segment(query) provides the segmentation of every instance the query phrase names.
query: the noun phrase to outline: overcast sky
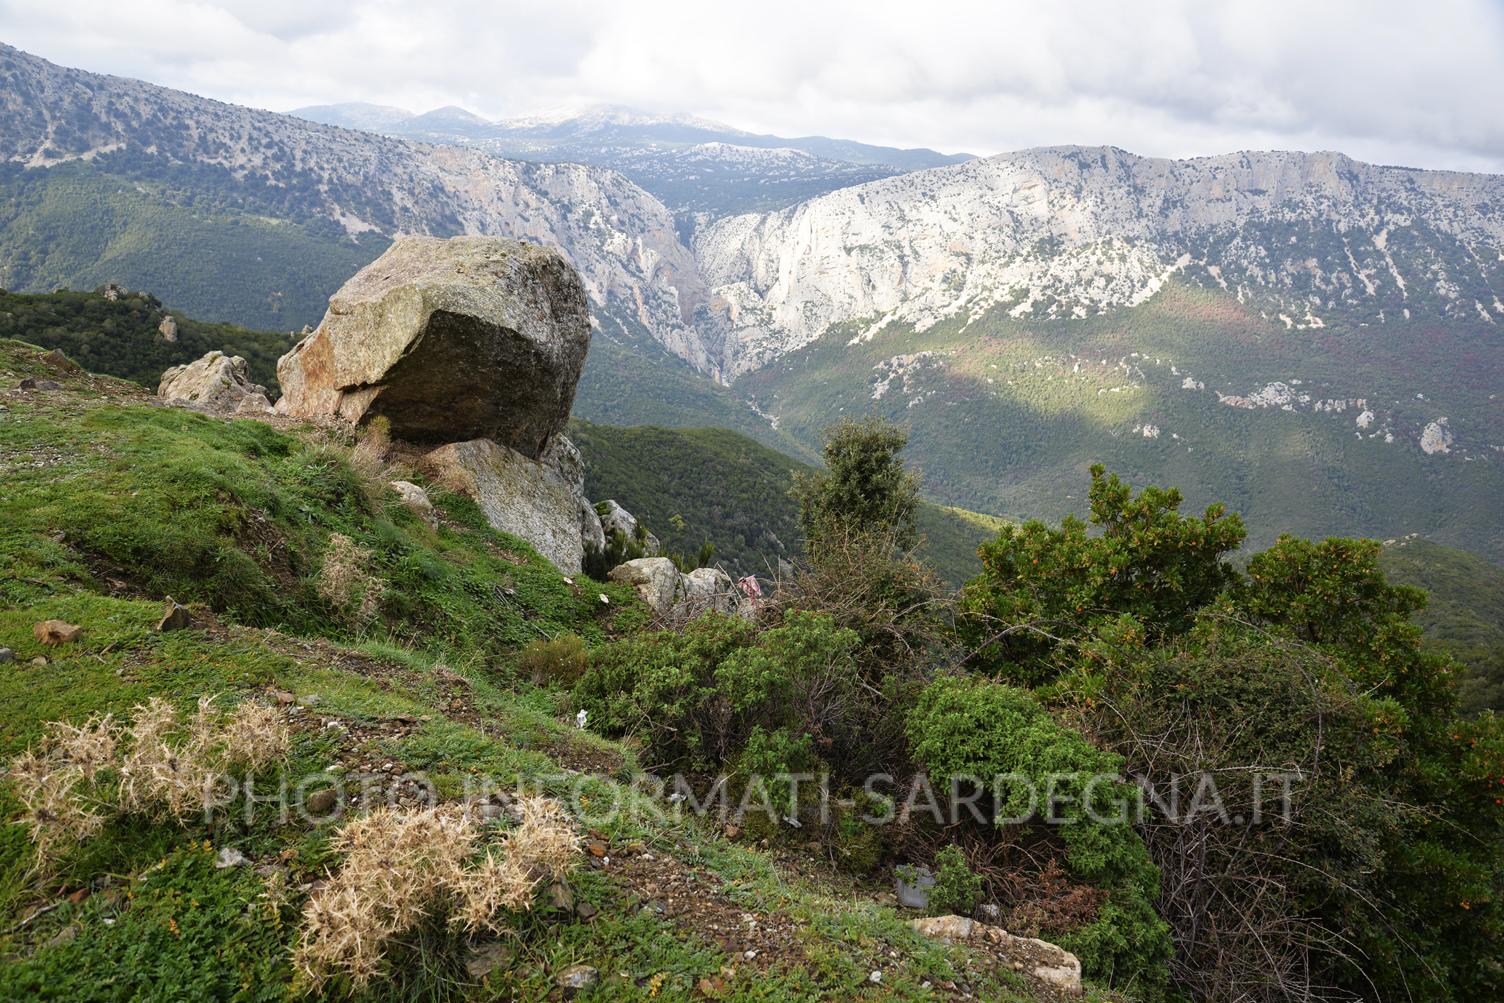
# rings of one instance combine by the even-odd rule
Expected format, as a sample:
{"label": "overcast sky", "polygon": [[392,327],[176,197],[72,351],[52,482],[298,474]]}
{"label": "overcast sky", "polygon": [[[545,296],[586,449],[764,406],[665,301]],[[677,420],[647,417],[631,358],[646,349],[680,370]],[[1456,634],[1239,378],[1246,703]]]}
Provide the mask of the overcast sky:
{"label": "overcast sky", "polygon": [[985,154],[1050,143],[1111,144],[1150,155],[1184,156],[1263,148],[1336,149],[1375,162],[1504,172],[1504,0],[1110,0],[986,0],[977,3],[940,0],[753,0],[733,5],[710,0],[473,2],[465,0],[0,0],[0,39],[64,65],[136,77],[224,100],[282,111],[309,104],[365,101],[422,110],[453,103],[495,119],[610,103],[663,113],[692,113],[751,130],[789,135],[822,134],[879,143]]}

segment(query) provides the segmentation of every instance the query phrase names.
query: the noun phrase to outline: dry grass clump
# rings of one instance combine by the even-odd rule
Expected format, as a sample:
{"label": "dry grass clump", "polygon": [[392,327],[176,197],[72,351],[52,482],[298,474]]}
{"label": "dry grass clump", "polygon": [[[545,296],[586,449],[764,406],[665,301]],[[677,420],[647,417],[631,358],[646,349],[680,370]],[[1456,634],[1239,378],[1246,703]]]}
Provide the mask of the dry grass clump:
{"label": "dry grass clump", "polygon": [[305,904],[303,934],[294,962],[314,988],[336,974],[347,975],[358,989],[382,972],[387,947],[394,938],[427,920],[446,915],[451,926],[472,930],[503,931],[503,912],[530,909],[538,886],[547,879],[561,880],[578,861],[578,839],[559,805],[540,798],[523,802],[523,822],[474,865],[482,834],[474,819],[456,805],[410,811],[383,807],[344,825],[332,845],[347,855],[337,874]]}
{"label": "dry grass clump", "polygon": [[317,594],[334,607],[346,613],[357,629],[363,628],[371,622],[378,611],[384,590],[384,580],[368,571],[374,554],[368,549],[360,546],[343,533],[333,533],[330,538],[316,584]]}
{"label": "dry grass clump", "polygon": [[227,763],[255,770],[285,759],[291,746],[291,732],[279,710],[269,705],[254,701],[244,701],[238,705],[225,721],[221,729],[222,755]]}
{"label": "dry grass clump", "polygon": [[367,424],[360,438],[350,452],[350,465],[363,480],[375,481],[381,477],[391,446],[390,421],[385,415],[378,415]]}
{"label": "dry grass clump", "polygon": [[109,715],[92,717],[82,725],[54,721],[37,749],[30,749],[13,759],[8,774],[24,810],[16,822],[25,827],[36,851],[38,866],[45,866],[64,850],[98,834],[112,815],[138,814],[157,819],[184,819],[212,802],[208,799],[231,765],[259,768],[287,755],[290,733],[277,710],[246,700],[229,715],[221,714],[210,699],[202,697],[192,718],[185,725],[173,704],[156,697],[131,709],[130,724],[122,724]]}
{"label": "dry grass clump", "polygon": [[131,747],[120,765],[119,805],[123,811],[166,820],[182,818],[203,807],[219,776],[209,762],[213,734],[211,701],[203,697],[184,737],[176,708],[165,700],[154,697],[147,703],[134,708],[134,721],[127,731]]}

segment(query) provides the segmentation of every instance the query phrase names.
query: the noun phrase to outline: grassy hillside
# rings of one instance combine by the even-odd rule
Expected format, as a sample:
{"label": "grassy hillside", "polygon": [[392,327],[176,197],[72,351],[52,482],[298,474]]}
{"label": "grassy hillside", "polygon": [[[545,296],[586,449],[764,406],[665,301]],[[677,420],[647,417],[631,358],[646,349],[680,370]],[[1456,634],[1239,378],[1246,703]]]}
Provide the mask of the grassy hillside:
{"label": "grassy hillside", "polygon": [[[692,554],[707,540],[715,544],[717,558],[738,571],[766,574],[776,569],[779,558],[795,556],[803,546],[797,523],[797,504],[787,495],[795,472],[812,468],[737,433],[722,429],[671,429],[651,426],[620,428],[576,420],[569,432],[587,460],[587,496],[596,499],[613,498],[644,521],[671,552]],[[924,502],[918,518],[922,539],[920,553],[950,584],[960,584],[980,570],[975,548],[998,531],[998,519]]]}
{"label": "grassy hillside", "polygon": [[[1172,285],[1139,307],[1079,320],[1031,321],[996,311],[972,322],[948,321],[921,332],[891,324],[870,340],[851,344],[852,331],[840,330],[734,384],[792,436],[811,447],[824,428],[843,415],[876,413],[910,428],[911,453],[933,497],[962,507],[1020,517],[1056,518],[1085,507],[1078,491],[1092,462],[1102,462],[1135,483],[1178,484],[1192,509],[1219,501],[1244,514],[1253,546],[1267,545],[1281,533],[1390,537],[1415,532],[1486,555],[1504,558],[1504,530],[1496,501],[1504,489],[1504,466],[1498,455],[1497,389],[1504,384],[1504,350],[1490,330],[1443,329],[1402,321],[1351,331],[1294,331],[1245,308],[1228,294]],[[1307,401],[1249,407],[1231,406],[1217,396],[1248,398],[1277,381]],[[1425,425],[1441,416],[1457,438],[1450,453],[1425,454],[1418,443]],[[1365,428],[1356,422],[1367,406],[1375,415]]]}
{"label": "grassy hillside", "polygon": [[[642,792],[632,749],[576,727],[559,681],[523,672],[519,650],[530,641],[567,632],[598,642],[639,628],[645,615],[629,589],[564,578],[522,542],[489,529],[471,502],[433,488],[440,518],[431,526],[384,488],[396,469],[363,474],[350,463],[350,446],[313,431],[158,408],[132,384],[54,369],[35,348],[0,340],[0,384],[33,375],[60,381],[60,391],[6,391],[0,455],[0,642],[17,656],[0,674],[0,757],[40,746],[53,720],[82,725],[95,714],[140,724],[144,702],[157,697],[190,714],[199,697],[210,698],[208,720],[255,706],[289,737],[280,773],[289,812],[263,801],[253,811],[167,817],[98,805],[99,827],[69,814],[45,817],[78,828],[40,870],[23,826],[0,827],[0,999],[305,999],[309,983],[292,965],[305,906],[343,859],[333,837],[346,818],[311,808],[311,793],[332,790],[336,811],[354,811],[361,786],[408,804],[418,776],[451,808],[468,792],[526,787],[573,803],[593,852],[579,853],[567,903],[546,896],[502,935],[462,935],[435,921],[387,948],[389,969],[354,998],[367,1000],[558,999],[560,977],[582,963],[600,973],[593,1000],[755,1000],[987,998],[1019,1003],[1035,998],[1011,967],[983,949],[941,947],[917,936],[890,905],[783,871],[768,854],[737,843]],[[192,626],[171,632],[156,628],[165,594],[192,605]],[[51,618],[82,627],[78,640],[56,646],[40,644],[32,625]],[[0,813],[19,816],[18,788],[0,787]],[[505,821],[485,827],[487,840],[517,829]],[[323,993],[344,998],[351,983],[335,980]]]}
{"label": "grassy hillside", "polygon": [[[116,376],[155,390],[165,369],[195,360],[214,349],[246,358],[255,381],[272,389],[275,396],[277,359],[291,347],[295,339],[290,335],[250,330],[227,324],[201,322],[164,308],[160,301],[148,293],[129,293],[113,301],[100,294],[62,290],[52,293],[34,295],[0,292],[0,338],[11,338],[49,349],[59,349],[91,372]],[[177,342],[167,343],[158,328],[170,313],[177,326]]]}
{"label": "grassy hillside", "polygon": [[302,225],[245,209],[231,190],[216,198],[214,188],[193,182],[117,176],[83,162],[35,171],[0,166],[0,286],[14,291],[46,292],[59,288],[91,289],[110,282],[147,290],[194,317],[284,331],[319,322],[332,291],[387,247],[387,240],[371,233],[355,240],[328,224]]}
{"label": "grassy hillside", "polygon": [[1424,628],[1427,640],[1453,653],[1470,667],[1471,676],[1462,683],[1463,706],[1471,712],[1491,708],[1504,711],[1504,569],[1471,553],[1439,545],[1418,536],[1387,541],[1381,556],[1381,567],[1392,580],[1424,589],[1430,595],[1428,606],[1414,618]]}

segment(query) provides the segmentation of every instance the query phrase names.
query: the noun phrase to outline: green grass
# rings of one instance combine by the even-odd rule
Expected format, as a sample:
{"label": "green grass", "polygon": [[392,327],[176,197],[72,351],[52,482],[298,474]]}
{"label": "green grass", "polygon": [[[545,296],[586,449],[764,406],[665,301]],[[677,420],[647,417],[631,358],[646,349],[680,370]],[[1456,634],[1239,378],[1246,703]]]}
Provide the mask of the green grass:
{"label": "green grass", "polygon": [[[335,759],[375,755],[430,774],[442,796],[457,796],[469,783],[530,784],[580,804],[583,826],[619,853],[650,852],[688,872],[737,910],[785,919],[798,927],[797,951],[754,967],[694,922],[644,910],[646,894],[617,868],[581,870],[574,891],[601,911],[589,924],[546,909],[518,918],[511,964],[484,985],[465,974],[466,943],[437,925],[420,929],[393,949],[391,974],[357,997],[374,1001],[557,998],[556,977],[569,965],[587,962],[603,973],[593,1000],[699,999],[698,982],[735,967],[720,998],[729,1000],[928,999],[927,981],[963,983],[984,998],[1018,1002],[1033,998],[970,954],[921,941],[892,910],[787,876],[763,852],[733,844],[638,788],[634,751],[575,728],[567,695],[519,680],[513,661],[519,645],[542,632],[569,631],[597,639],[641,625],[642,609],[625,590],[610,589],[612,615],[600,613],[596,584],[575,588],[520,541],[493,532],[465,500],[437,492],[443,525],[435,531],[384,499],[349,468],[346,446],[309,431],[283,430],[148,406],[129,384],[62,374],[63,390],[8,396],[0,426],[0,643],[18,656],[0,675],[0,756],[14,755],[40,739],[48,722],[129,710],[155,695],[187,708],[202,694],[225,706],[285,689],[306,705],[284,773],[291,787],[326,784]],[[282,1000],[302,996],[289,960],[307,887],[339,862],[328,846],[333,827],[266,810],[167,824],[121,815],[41,874],[21,827],[0,824],[0,998],[75,1000]],[[335,531],[372,550],[369,567],[389,584],[377,620],[361,630],[318,595],[313,583],[324,545]],[[38,349],[0,341],[0,379],[49,373]],[[164,634],[155,630],[164,591],[196,605],[196,627]],[[61,618],[85,628],[77,644],[45,649],[31,635],[33,622]],[[213,857],[227,845],[248,854],[257,867],[216,869]],[[0,814],[18,814],[14,792],[0,784]],[[503,602],[492,587],[502,583],[516,594]]]}

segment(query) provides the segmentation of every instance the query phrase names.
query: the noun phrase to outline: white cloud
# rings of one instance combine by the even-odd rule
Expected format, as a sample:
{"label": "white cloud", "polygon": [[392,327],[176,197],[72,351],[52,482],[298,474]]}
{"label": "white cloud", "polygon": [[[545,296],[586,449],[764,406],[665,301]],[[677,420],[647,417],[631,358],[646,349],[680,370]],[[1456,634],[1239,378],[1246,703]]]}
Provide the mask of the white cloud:
{"label": "white cloud", "polygon": [[1340,149],[1364,160],[1504,171],[1504,9],[1494,0],[1432,0],[1424,5],[1388,0],[1234,0],[1079,0],[1055,3],[779,0],[733,5],[686,0],[628,3],[526,3],[264,0],[137,0],[126,8],[99,0],[0,0],[6,41],[66,65],[139,77],[217,98],[283,110],[306,104],[361,100],[419,109],[455,103],[494,118],[603,103],[701,115],[764,132],[828,135],[980,153],[1053,143],[1110,143],[1141,153],[1180,156],[1269,147]]}

